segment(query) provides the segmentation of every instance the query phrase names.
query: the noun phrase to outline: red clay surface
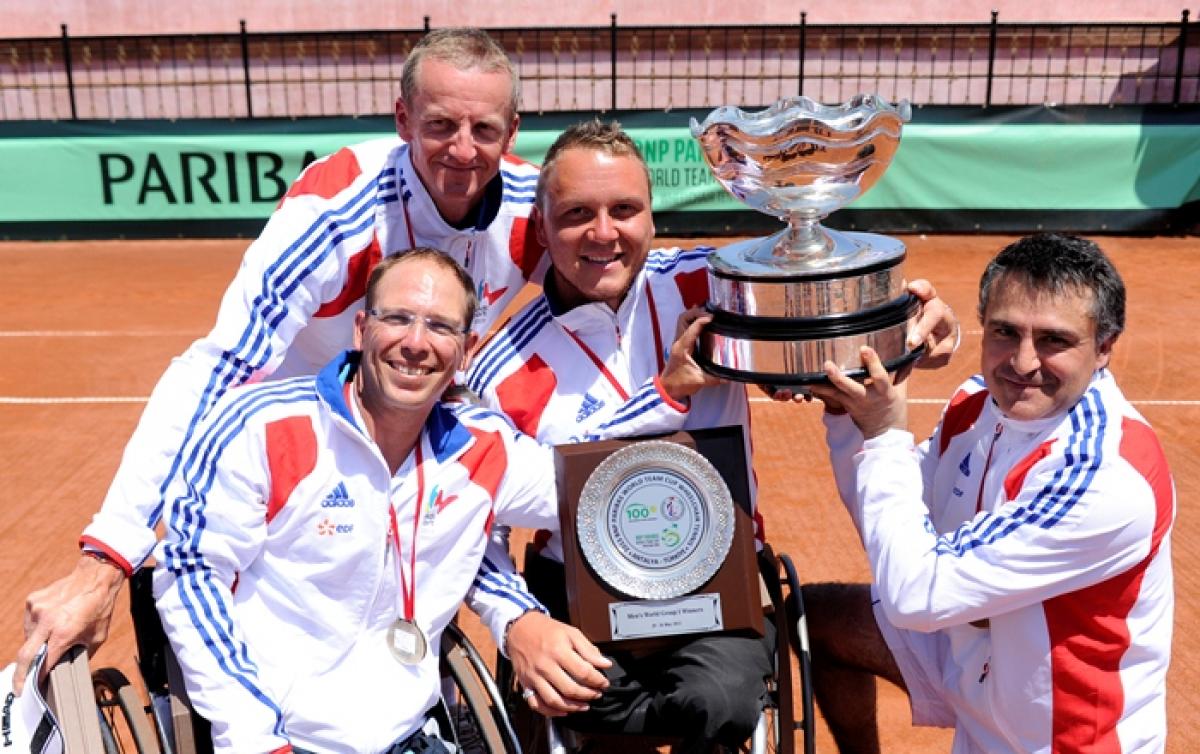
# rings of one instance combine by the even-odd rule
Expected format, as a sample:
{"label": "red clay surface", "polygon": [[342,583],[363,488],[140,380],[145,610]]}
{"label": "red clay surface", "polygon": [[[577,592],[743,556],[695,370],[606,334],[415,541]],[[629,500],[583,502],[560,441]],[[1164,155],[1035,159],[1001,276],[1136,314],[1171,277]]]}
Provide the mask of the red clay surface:
{"label": "red clay surface", "polygon": [[[237,267],[245,241],[190,241],[0,244],[0,265],[8,282],[0,308],[0,578],[6,587],[0,601],[0,665],[9,662],[20,642],[24,596],[69,570],[76,555],[76,537],[100,502],[150,390],[170,358],[210,327],[220,296]],[[1181,503],[1174,538],[1177,604],[1174,657],[1168,685],[1169,753],[1200,751],[1200,660],[1195,652],[1196,601],[1200,533],[1189,509],[1200,485],[1200,454],[1186,427],[1200,426],[1200,394],[1190,381],[1194,351],[1181,342],[1200,317],[1196,280],[1200,278],[1200,258],[1193,238],[1101,238],[1096,239],[1114,258],[1130,289],[1128,331],[1117,345],[1113,368],[1125,391],[1157,429],[1171,461]],[[819,407],[753,403],[753,436],[768,538],[776,549],[791,554],[805,580],[867,580],[865,558],[835,492],[823,449]],[[963,319],[965,334],[961,350],[949,368],[914,376],[910,415],[914,430],[922,436],[931,429],[950,390],[978,367],[978,327],[973,313],[976,283],[985,261],[1009,239],[996,236],[904,237],[909,247],[908,277],[929,277]],[[880,691],[885,749],[892,752],[947,751],[949,733],[911,727],[904,695],[888,686]],[[122,611],[92,666],[117,665],[134,678],[132,634]],[[834,750],[823,729],[818,739],[819,751]],[[490,645],[468,618],[473,639]]]}

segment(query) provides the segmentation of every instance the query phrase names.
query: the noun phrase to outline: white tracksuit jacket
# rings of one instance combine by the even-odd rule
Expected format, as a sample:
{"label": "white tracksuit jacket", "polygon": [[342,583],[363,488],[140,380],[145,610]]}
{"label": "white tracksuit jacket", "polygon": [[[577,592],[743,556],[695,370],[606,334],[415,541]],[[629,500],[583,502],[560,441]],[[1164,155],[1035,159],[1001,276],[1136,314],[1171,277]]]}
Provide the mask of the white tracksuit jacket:
{"label": "white tracksuit jacket", "polygon": [[[539,296],[510,319],[476,355],[466,381],[487,406],[510,416],[517,428],[549,445],[680,430],[736,425],[745,427],[748,459],[750,448],[749,412],[745,387],[732,382],[699,390],[685,407],[664,394],[658,380],[675,337],[678,318],[686,310],[708,300],[706,256],[712,249],[703,247],[691,250],[667,249],[652,251],[617,311],[602,303],[587,304],[556,313],[546,295]],[[470,602],[500,642],[506,623],[531,606],[502,541],[490,547]],[[546,541],[545,555],[562,561],[561,543],[556,535]],[[761,519],[755,512],[756,528],[761,536]]]}
{"label": "white tracksuit jacket", "polygon": [[[964,384],[950,402],[932,439],[914,449],[911,434],[893,430],[865,443],[847,416],[825,418],[838,486],[863,537],[885,620],[902,630],[933,633],[933,684],[941,687],[941,722],[956,726],[953,752],[1161,752],[1165,744],[1165,693],[1174,604],[1169,536],[1176,509],[1174,484],[1161,447],[1152,429],[1125,399],[1108,370],[1100,370],[1081,399],[1067,414],[1036,421],[1013,421],[1001,415],[978,377]],[[969,625],[986,618],[987,627]]]}
{"label": "white tracksuit jacket", "polygon": [[479,289],[482,308],[473,325],[483,333],[531,276],[541,280],[543,253],[527,225],[538,174],[537,167],[507,157],[484,202],[476,227],[458,231],[445,223],[416,174],[405,142],[391,137],[348,147],[309,166],[292,186],[258,238],[249,246],[237,275],[225,293],[213,330],[170,364],[152,394],[101,509],[83,535],[82,543],[104,550],[131,573],[153,549],[164,487],[178,473],[180,461],[192,452],[197,423],[226,389],[244,383],[314,373],[351,345],[353,315],[361,308],[367,277],[382,255],[419,245],[444,250],[468,268]]}
{"label": "white tracksuit jacket", "polygon": [[[183,668],[191,701],[212,724],[217,752],[273,752],[291,743],[317,752],[375,753],[417,729],[440,692],[437,649],[442,629],[453,618],[478,569],[493,522],[527,526],[556,526],[557,508],[550,451],[513,430],[506,419],[484,409],[436,405],[419,440],[422,473],[416,471],[416,449],[394,476],[364,428],[349,392],[349,354],[318,374],[227,391],[197,429],[194,451],[168,489],[167,536],[156,550],[155,592],[164,625]],[[385,631],[403,609],[396,548],[391,535],[389,501],[394,508],[406,583],[413,584],[410,568],[416,526],[415,619],[429,640],[430,651],[417,667],[398,664],[385,645]]]}

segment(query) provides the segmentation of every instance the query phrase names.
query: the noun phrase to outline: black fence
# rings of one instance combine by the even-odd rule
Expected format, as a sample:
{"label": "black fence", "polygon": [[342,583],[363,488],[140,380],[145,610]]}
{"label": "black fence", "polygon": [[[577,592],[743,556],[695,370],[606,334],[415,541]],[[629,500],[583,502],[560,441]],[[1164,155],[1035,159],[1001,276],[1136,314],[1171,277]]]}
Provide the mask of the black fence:
{"label": "black fence", "polygon": [[[802,94],[827,103],[841,102],[860,92],[875,92],[894,102],[906,98],[916,105],[1200,105],[1200,29],[1185,10],[1178,21],[1155,23],[1001,23],[996,15],[978,24],[809,25],[803,13],[795,26],[620,26],[615,15],[608,27],[492,29],[516,63],[522,80],[522,110],[535,113],[763,106],[783,97]],[[65,24],[60,37],[0,39],[0,121],[370,116],[391,113],[404,60],[425,29],[321,32],[253,33],[245,29],[227,34],[71,37]]]}

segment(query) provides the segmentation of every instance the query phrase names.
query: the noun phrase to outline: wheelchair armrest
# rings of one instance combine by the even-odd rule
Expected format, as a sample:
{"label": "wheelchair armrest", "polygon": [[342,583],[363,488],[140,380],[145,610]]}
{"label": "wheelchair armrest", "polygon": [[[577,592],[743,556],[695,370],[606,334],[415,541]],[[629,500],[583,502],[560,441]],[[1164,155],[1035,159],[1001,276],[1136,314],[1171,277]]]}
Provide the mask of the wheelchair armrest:
{"label": "wheelchair armrest", "polygon": [[94,695],[86,648],[78,644],[68,651],[51,669],[47,686],[46,700],[58,723],[62,735],[64,752],[97,752],[104,751],[99,724],[98,710]]}

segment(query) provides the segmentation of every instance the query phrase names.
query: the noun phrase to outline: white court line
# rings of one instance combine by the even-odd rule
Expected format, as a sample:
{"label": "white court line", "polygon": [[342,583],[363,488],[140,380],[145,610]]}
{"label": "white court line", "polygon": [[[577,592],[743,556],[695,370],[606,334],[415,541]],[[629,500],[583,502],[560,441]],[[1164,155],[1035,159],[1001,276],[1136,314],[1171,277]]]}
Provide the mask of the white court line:
{"label": "white court line", "polygon": [[[80,396],[46,397],[0,396],[0,405],[73,405],[102,404],[131,404],[146,403],[149,396]],[[1200,400],[1130,400],[1132,404],[1138,406],[1176,406],[1189,407],[1200,406]],[[924,399],[908,399],[908,403],[914,405],[945,405],[948,399],[928,398]],[[762,396],[754,396],[749,398],[750,403],[776,403],[772,399]]]}
{"label": "white court line", "polygon": [[[1200,400],[1130,400],[1129,402],[1136,406],[1181,406],[1185,407],[1200,406]],[[945,405],[949,399],[931,398],[921,399],[916,398],[906,400],[909,405]],[[748,399],[752,403],[776,403],[773,399],[763,396],[753,396]]]}
{"label": "white court line", "polygon": [[126,338],[133,337],[163,337],[186,336],[199,337],[203,334],[193,330],[118,331],[114,330],[80,330],[74,331],[52,330],[16,330],[12,331],[0,331],[0,337],[12,338],[35,337],[118,337]]}
{"label": "white court line", "polygon": [[[146,403],[149,397],[129,396],[96,396],[36,397],[0,396],[0,405],[76,405],[99,404],[129,404]],[[188,335],[199,338],[203,334],[192,331],[169,330],[136,332],[98,330],[84,331],[0,331],[0,337],[155,337]],[[1131,400],[1132,405],[1147,406],[1180,406],[1185,407],[1200,406],[1200,400]],[[914,405],[945,405],[949,399],[934,398],[930,399],[909,399],[908,403]],[[748,399],[753,403],[774,403],[772,399],[762,396],[753,396]],[[980,330],[966,330],[963,334],[969,336],[982,334]]]}
{"label": "white court line", "polygon": [[[40,337],[149,337],[186,336],[201,337],[204,333],[191,330],[162,330],[140,331],[104,330],[0,330],[0,337],[5,338]],[[963,337],[981,335],[979,330],[968,331],[964,329]]]}
{"label": "white court line", "polygon": [[0,396],[0,405],[53,405],[76,404],[142,404],[148,402],[148,397],[128,396],[94,396],[42,397]]}

